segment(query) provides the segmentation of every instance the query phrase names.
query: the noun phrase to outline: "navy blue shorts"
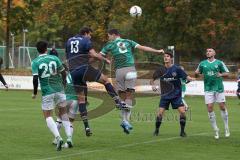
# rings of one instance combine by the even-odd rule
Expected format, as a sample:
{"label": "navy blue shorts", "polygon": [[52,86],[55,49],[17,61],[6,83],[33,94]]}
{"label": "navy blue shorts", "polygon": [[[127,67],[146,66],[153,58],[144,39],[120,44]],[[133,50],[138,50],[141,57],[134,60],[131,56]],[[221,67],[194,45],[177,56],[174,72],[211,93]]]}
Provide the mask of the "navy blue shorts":
{"label": "navy blue shorts", "polygon": [[82,91],[85,86],[86,88],[86,83],[87,81],[92,82],[96,82],[100,79],[101,73],[101,71],[97,69],[96,69],[90,65],[86,65],[82,66],[76,69],[70,71],[70,72],[75,89],[77,92]]}
{"label": "navy blue shorts", "polygon": [[182,99],[182,98],[181,96],[177,96],[179,97],[171,98],[172,99],[164,98],[162,97],[160,101],[159,107],[161,108],[165,108],[167,111],[169,108],[169,106],[171,102],[172,108],[173,109],[177,109],[182,106],[184,106]]}

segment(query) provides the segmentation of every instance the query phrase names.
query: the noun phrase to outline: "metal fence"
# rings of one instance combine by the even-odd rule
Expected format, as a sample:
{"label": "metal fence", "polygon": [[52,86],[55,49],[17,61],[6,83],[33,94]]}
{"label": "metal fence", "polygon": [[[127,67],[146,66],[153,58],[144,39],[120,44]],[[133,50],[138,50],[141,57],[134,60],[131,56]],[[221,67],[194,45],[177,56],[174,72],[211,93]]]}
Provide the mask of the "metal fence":
{"label": "metal fence", "polygon": [[[31,63],[33,59],[34,59],[38,56],[38,52],[36,48],[37,47],[27,47],[19,46],[19,47],[14,49],[14,53],[10,52],[9,55],[9,60],[10,68],[29,68],[31,67]],[[6,52],[6,46],[0,46],[0,57],[4,58],[3,59],[3,66],[2,66],[3,68],[7,65],[5,64],[6,60],[5,54]],[[65,50],[63,49],[57,48],[59,49],[56,49],[58,53],[59,57],[61,60],[65,60]],[[48,48],[48,53],[49,51],[53,48]]]}
{"label": "metal fence", "polygon": [[[12,49],[9,54],[9,60],[10,68],[30,68],[32,60],[38,56],[38,53],[36,47],[27,47],[19,46],[19,47]],[[194,71],[197,67],[198,63],[192,62],[185,62],[181,61],[180,64],[180,65],[184,66],[185,70],[190,71]],[[5,54],[6,50],[6,46],[0,46],[0,57],[4,58],[3,59],[3,69],[5,66],[5,58],[6,60]],[[231,72],[237,72],[238,66],[240,64],[226,63],[227,66]],[[60,59],[64,61],[65,59],[65,50],[60,48],[56,48],[57,51]],[[52,48],[48,48],[48,51],[52,50],[50,49]]]}

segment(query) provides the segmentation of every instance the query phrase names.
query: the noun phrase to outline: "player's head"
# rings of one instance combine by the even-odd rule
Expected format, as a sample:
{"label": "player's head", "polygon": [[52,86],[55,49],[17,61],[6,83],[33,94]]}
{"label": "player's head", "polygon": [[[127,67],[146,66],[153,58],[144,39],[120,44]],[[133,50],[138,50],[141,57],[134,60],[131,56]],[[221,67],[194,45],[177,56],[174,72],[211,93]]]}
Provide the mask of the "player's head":
{"label": "player's head", "polygon": [[120,34],[118,30],[116,29],[110,29],[108,32],[108,38],[110,41],[114,40],[118,37],[120,37]]}
{"label": "player's head", "polygon": [[80,33],[79,34],[86,37],[91,38],[91,36],[92,32],[93,32],[91,28],[87,27],[84,27],[80,29]]}
{"label": "player's head", "polygon": [[39,54],[44,54],[47,50],[48,43],[45,41],[38,41],[36,45],[37,51],[38,49]]}
{"label": "player's head", "polygon": [[207,48],[206,51],[206,57],[209,59],[213,58],[216,54],[215,50],[212,48]]}
{"label": "player's head", "polygon": [[173,58],[173,54],[169,52],[165,52],[164,55],[164,63],[172,63]]}

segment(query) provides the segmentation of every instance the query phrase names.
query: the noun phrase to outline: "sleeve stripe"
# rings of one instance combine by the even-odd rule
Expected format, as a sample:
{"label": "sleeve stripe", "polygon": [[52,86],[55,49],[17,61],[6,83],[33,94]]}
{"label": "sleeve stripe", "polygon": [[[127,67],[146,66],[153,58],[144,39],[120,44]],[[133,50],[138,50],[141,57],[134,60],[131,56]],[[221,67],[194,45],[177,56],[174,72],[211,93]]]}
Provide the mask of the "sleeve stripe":
{"label": "sleeve stripe", "polygon": [[31,75],[35,76],[33,75],[38,75],[38,73],[34,73]]}
{"label": "sleeve stripe", "polygon": [[139,44],[138,44],[134,46],[136,47],[135,48],[137,48],[138,45],[139,47]]}
{"label": "sleeve stripe", "polygon": [[225,64],[222,62],[223,67],[225,71],[225,72],[229,72],[229,71]]}
{"label": "sleeve stripe", "polygon": [[107,55],[105,53],[101,52],[100,53],[100,54],[105,55]]}

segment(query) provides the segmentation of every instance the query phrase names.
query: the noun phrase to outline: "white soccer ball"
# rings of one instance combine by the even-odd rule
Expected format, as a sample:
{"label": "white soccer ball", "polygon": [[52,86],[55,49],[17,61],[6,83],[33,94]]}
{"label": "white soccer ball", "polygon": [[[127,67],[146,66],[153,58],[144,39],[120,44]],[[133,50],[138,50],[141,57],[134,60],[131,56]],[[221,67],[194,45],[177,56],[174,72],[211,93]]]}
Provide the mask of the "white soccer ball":
{"label": "white soccer ball", "polygon": [[141,16],[142,14],[142,10],[139,6],[135,5],[136,6],[132,6],[130,9],[130,14],[131,16],[136,18]]}

